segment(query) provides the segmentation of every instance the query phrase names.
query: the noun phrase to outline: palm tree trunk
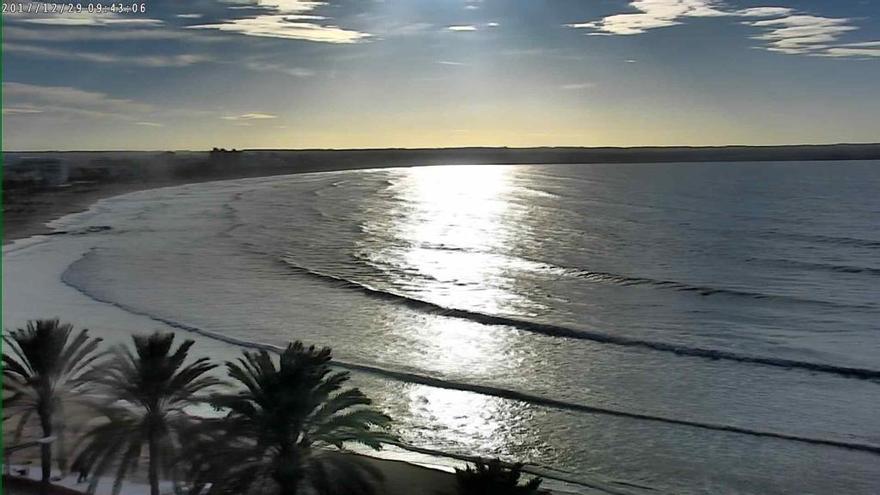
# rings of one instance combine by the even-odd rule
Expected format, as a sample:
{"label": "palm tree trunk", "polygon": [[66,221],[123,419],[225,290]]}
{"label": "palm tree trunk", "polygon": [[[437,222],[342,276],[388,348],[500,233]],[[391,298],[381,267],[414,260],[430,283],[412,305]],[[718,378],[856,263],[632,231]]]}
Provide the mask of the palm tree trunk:
{"label": "palm tree trunk", "polygon": [[148,447],[149,451],[149,472],[150,494],[153,495],[159,495],[159,475],[158,471],[159,461],[159,452],[157,435],[155,431],[151,428]]}
{"label": "palm tree trunk", "polygon": [[[41,480],[40,495],[48,495],[51,479],[52,457],[52,447],[51,442],[47,441],[40,444],[41,452]],[[43,436],[43,438],[51,437],[53,432],[52,428],[51,413],[47,407],[41,407],[39,411],[40,420]]]}
{"label": "palm tree trunk", "polygon": [[295,447],[292,448],[283,446],[279,454],[278,463],[273,474],[273,477],[278,485],[280,495],[297,495],[299,490],[299,486],[303,476],[300,456]]}

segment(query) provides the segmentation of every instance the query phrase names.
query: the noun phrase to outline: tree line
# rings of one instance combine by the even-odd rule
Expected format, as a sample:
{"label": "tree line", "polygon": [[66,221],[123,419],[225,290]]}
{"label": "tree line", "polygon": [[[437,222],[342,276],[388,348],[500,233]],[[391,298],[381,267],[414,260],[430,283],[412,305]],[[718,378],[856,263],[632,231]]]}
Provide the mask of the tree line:
{"label": "tree line", "polygon": [[[36,425],[40,435],[41,494],[50,495],[53,461],[62,473],[73,470],[82,481],[88,480],[88,493],[94,493],[101,478],[113,479],[112,495],[120,494],[124,481],[145,461],[151,495],[159,495],[162,480],[170,484],[178,495],[316,494],[325,495],[375,495],[383,476],[375,466],[359,457],[342,453],[346,444],[359,444],[378,450],[397,439],[391,431],[391,418],[374,407],[371,400],[359,389],[347,387],[349,372],[332,370],[332,350],[293,342],[277,356],[266,351],[243,351],[241,358],[218,365],[207,358],[191,358],[192,339],[175,346],[175,335],[167,332],[133,336],[132,347],[120,346],[104,349],[100,338],[91,337],[86,329],[76,332],[71,324],[54,319],[29,321],[25,327],[3,333],[4,430],[8,421],[14,431],[5,437],[19,443],[28,425]],[[540,477],[520,484],[521,464],[510,466],[493,459],[455,472],[460,495],[539,494]],[[75,448],[69,450],[64,408],[73,406],[89,412],[84,434],[78,436]]]}

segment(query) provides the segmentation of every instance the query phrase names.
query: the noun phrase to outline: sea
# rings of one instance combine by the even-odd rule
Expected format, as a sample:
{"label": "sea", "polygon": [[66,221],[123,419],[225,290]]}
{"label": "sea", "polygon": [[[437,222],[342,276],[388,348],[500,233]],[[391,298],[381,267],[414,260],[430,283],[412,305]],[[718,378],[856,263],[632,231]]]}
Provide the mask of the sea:
{"label": "sea", "polygon": [[448,467],[471,456],[517,460],[558,488],[575,493],[654,494],[880,494],[880,162],[876,161],[635,164],[463,165],[342,171],[226,181],[156,189],[103,200],[87,211],[53,223],[60,233],[16,243],[4,252],[4,326],[18,325],[25,317],[58,316],[78,325],[142,329],[169,328],[202,343],[192,350],[223,362],[250,348],[282,349],[290,340],[331,347],[341,369],[392,418],[401,444],[389,450],[395,458]]}

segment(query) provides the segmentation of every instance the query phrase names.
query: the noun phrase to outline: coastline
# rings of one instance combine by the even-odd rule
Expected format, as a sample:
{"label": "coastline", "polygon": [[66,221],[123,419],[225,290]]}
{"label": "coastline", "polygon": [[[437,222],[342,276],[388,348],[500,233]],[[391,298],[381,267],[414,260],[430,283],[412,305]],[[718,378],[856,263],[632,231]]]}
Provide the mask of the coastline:
{"label": "coastline", "polygon": [[[128,342],[130,331],[141,333],[153,330],[190,329],[197,333],[205,332],[207,339],[192,335],[200,347],[219,359],[227,358],[229,352],[240,353],[240,348],[220,342],[215,342],[211,330],[223,329],[218,336],[233,339],[237,336],[244,345],[279,345],[284,343],[277,341],[259,342],[237,333],[242,324],[226,329],[219,320],[203,319],[202,307],[198,305],[164,314],[162,306],[144,307],[138,306],[138,299],[113,297],[113,293],[102,292],[99,287],[84,284],[74,275],[77,269],[72,269],[62,278],[62,284],[58,284],[59,276],[67,271],[71,264],[93,249],[100,250],[104,242],[114,245],[117,234],[124,236],[140,234],[140,240],[146,241],[150,231],[165,232],[168,226],[179,226],[176,220],[185,219],[182,225],[194,227],[194,231],[202,232],[192,220],[205,218],[205,212],[218,215],[218,221],[223,220],[210,232],[226,232],[225,228],[254,218],[253,214],[240,218],[224,214],[228,210],[224,205],[238,194],[253,187],[281,187],[276,182],[335,184],[340,176],[350,175],[358,178],[362,172],[340,172],[338,173],[277,176],[214,182],[209,184],[175,186],[128,194],[100,201],[85,213],[71,215],[50,223],[51,227],[67,231],[67,235],[39,236],[15,244],[9,251],[8,263],[18,272],[9,275],[14,282],[7,285],[11,293],[20,293],[24,286],[31,285],[29,298],[18,294],[11,304],[11,320],[16,316],[42,317],[58,315],[94,330],[105,330],[118,340]],[[614,472],[615,481],[606,478],[596,487],[599,491],[617,493],[618,489],[631,490],[628,473]],[[432,458],[416,458],[405,454],[396,458],[413,463],[451,469],[442,451]],[[591,472],[589,463],[582,464],[565,472],[553,470],[545,476],[556,477],[570,475],[580,477]],[[291,194],[280,199],[291,201],[296,198],[312,202],[311,196],[303,193],[304,189],[293,189]],[[167,217],[159,216],[150,221],[151,215],[142,212],[155,210],[154,205],[159,206],[158,211],[175,212]],[[483,451],[481,446],[473,445],[469,448],[452,450],[448,452],[472,452]],[[587,478],[582,478],[575,483],[588,482],[592,485],[598,477],[594,474]],[[181,278],[182,287],[194,287],[192,278]],[[400,431],[404,434],[420,430],[403,425]],[[166,242],[165,236],[154,236],[159,247]],[[257,312],[275,313],[264,306],[255,308]],[[88,275],[93,268],[98,271],[98,265],[89,265],[83,273]],[[359,303],[352,306],[363,312],[368,305]],[[300,276],[287,281],[285,276],[284,284],[298,283]],[[344,349],[343,339],[332,346]],[[127,256],[118,259],[133,260],[138,258]],[[199,285],[203,279],[208,288],[211,281],[200,278]],[[553,420],[553,426],[567,423]],[[581,485],[575,492],[586,493]],[[187,332],[177,332],[188,338],[191,334]],[[338,356],[347,362],[351,356]],[[399,417],[403,420],[407,415],[405,410]],[[435,445],[417,441],[416,445]],[[372,171],[367,174],[386,173],[381,171]],[[298,292],[303,294],[303,303],[307,300],[306,293]],[[782,459],[791,459],[791,455],[783,455]],[[247,300],[262,300],[250,296]],[[376,303],[384,309],[386,303]],[[239,211],[248,212],[246,208],[238,208]],[[109,265],[116,268],[125,268],[119,265]],[[409,393],[395,395],[409,397]],[[179,205],[179,210],[168,206]],[[555,438],[536,435],[537,438]],[[130,324],[125,321],[137,319]],[[874,477],[865,475],[865,480]],[[218,254],[230,253],[224,250]],[[59,289],[66,289],[61,295]],[[418,175],[422,172],[410,171]],[[434,423],[421,423],[428,426]],[[648,480],[647,485],[655,484]],[[407,173],[403,170],[395,173]],[[645,428],[654,431],[654,427]]]}
{"label": "coastline", "polygon": [[[230,179],[227,177],[219,177],[193,180],[189,179],[148,181],[133,183],[110,183],[82,186],[74,184],[69,187],[36,192],[33,202],[20,211],[4,211],[3,226],[3,246],[15,241],[38,235],[52,234],[55,230],[48,225],[66,216],[87,211],[94,205],[101,200],[132,193],[167,187],[182,186]],[[248,178],[267,177],[279,174],[246,176],[237,178]],[[287,174],[305,173],[294,171]]]}
{"label": "coastline", "polygon": [[[44,236],[57,230],[48,225],[71,215],[87,212],[101,200],[147,190],[208,182],[213,180],[182,180],[176,181],[160,181],[131,184],[107,184],[80,192],[65,190],[47,193],[57,195],[55,201],[43,203],[41,208],[18,217],[9,225],[4,217],[4,258],[8,256],[7,249],[13,241],[22,241],[37,236]],[[400,460],[385,459],[351,452],[379,469],[384,477],[384,493],[388,495],[406,495],[414,493],[435,493],[439,495],[451,495],[455,493],[455,478],[452,473],[436,468],[431,468]],[[127,329],[114,336],[109,336],[105,330],[96,333],[111,344],[126,344],[131,333]],[[148,486],[135,483],[127,483],[126,495],[147,494]],[[171,328],[165,330],[185,334],[186,338],[202,341],[209,338]],[[67,483],[69,476],[60,485],[76,489],[76,484]],[[61,284],[59,272],[57,282]],[[8,276],[4,270],[4,280]],[[93,302],[99,306],[104,303]],[[27,249],[29,244],[21,247]],[[77,321],[72,323],[81,326]]]}
{"label": "coastline", "polygon": [[121,184],[103,184],[95,186],[83,187],[72,186],[68,188],[36,193],[35,202],[28,205],[29,209],[21,211],[4,211],[4,245],[16,240],[24,239],[36,235],[52,234],[53,229],[46,225],[70,214],[86,211],[97,202],[103,199],[134,192],[167,186],[184,185],[188,182],[176,183],[157,183]]}
{"label": "coastline", "polygon": [[52,232],[45,224],[64,215],[84,211],[98,200],[127,193],[157,188],[223,180],[364,169],[466,164],[529,164],[672,163],[697,162],[727,163],[745,161],[778,161],[783,162],[859,160],[880,159],[880,144],[866,144],[759,146],[592,148],[566,147],[544,148],[456,148],[428,149],[371,149],[259,150],[199,152],[47,151],[9,151],[3,153],[4,166],[24,160],[38,158],[63,163],[71,182],[60,187],[37,189],[3,189],[4,245],[13,240]]}
{"label": "coastline", "polygon": [[[204,351],[214,356],[232,357],[242,350],[240,346],[176,328],[140,315],[126,314],[124,310],[90,298],[62,281],[63,271],[89,250],[87,239],[73,240],[73,250],[53,251],[53,232],[60,234],[66,231],[51,225],[75,222],[79,214],[86,214],[103,200],[155,189],[229,180],[313,173],[309,170],[289,173],[231,179],[163,181],[147,182],[136,184],[110,184],[92,189],[79,195],[77,201],[54,201],[49,208],[44,208],[17,221],[11,233],[8,228],[4,235],[4,287],[9,287],[12,280],[21,280],[27,275],[32,277],[24,290],[18,287],[12,297],[4,289],[4,328],[30,319],[49,316],[67,318],[77,326],[88,328],[109,345],[127,345],[132,334],[153,331],[170,331],[197,341]],[[465,461],[454,457],[441,456],[447,463],[433,463],[434,455],[391,446],[378,454],[348,451],[346,455],[358,456],[377,467],[384,477],[382,493],[388,495],[407,495],[415,493],[429,493],[433,495],[455,495],[456,481],[450,466],[464,466]],[[577,484],[578,493],[624,493]],[[133,484],[123,492],[127,495],[139,495],[148,493],[146,485]],[[564,486],[570,482],[545,477],[545,482]],[[41,262],[8,260],[10,256],[14,258],[32,256]],[[76,489],[75,485],[66,478],[60,485]],[[553,494],[574,493],[554,487]],[[34,266],[39,266],[40,275],[34,276]],[[362,169],[362,167],[348,167],[337,170]],[[58,288],[67,293],[61,297]],[[59,239],[72,239],[64,234]]]}

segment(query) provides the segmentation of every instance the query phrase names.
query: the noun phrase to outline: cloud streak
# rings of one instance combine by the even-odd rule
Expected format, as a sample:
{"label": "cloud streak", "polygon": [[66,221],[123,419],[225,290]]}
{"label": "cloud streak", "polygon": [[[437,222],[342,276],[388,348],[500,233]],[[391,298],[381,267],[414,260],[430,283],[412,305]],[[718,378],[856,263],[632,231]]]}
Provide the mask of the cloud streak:
{"label": "cloud streak", "polygon": [[278,118],[278,116],[272,114],[262,113],[254,112],[256,113],[248,113],[237,115],[233,115],[220,117],[224,120],[233,121],[241,121],[245,122],[250,121],[269,120]]}
{"label": "cloud streak", "polygon": [[104,64],[119,64],[155,68],[182,67],[209,61],[209,57],[194,54],[158,55],[144,55],[132,56],[90,52],[78,50],[68,50],[14,43],[4,43],[3,48],[4,52],[23,54],[40,57],[64,60],[72,60]]}
{"label": "cloud streak", "polygon": [[768,41],[768,50],[788,54],[800,54],[817,55],[828,54],[828,49],[836,49],[832,45],[845,33],[858,29],[850,24],[850,20],[843,18],[831,18],[808,15],[791,15],[783,18],[756,21],[747,23],[748,25],[769,30],[765,33],[754,37],[756,39]]}
{"label": "cloud streak", "polygon": [[371,35],[357,31],[344,29],[334,25],[322,25],[311,21],[322,19],[322,17],[284,14],[274,14],[272,15],[262,15],[251,18],[236,19],[214,24],[206,24],[187,26],[191,29],[211,29],[250,36],[289,39],[328,43],[343,44],[355,43],[364,40]]}
{"label": "cloud streak", "polygon": [[260,13],[254,16],[227,20],[221,22],[188,26],[189,29],[209,29],[249,36],[288,39],[337,44],[348,44],[360,42],[370,37],[370,34],[325,23],[327,17],[310,14],[316,9],[327,4],[326,2],[301,0],[257,0],[255,4],[241,5],[237,7],[256,7]]}
{"label": "cloud streak", "polygon": [[561,89],[568,91],[576,91],[588,89],[595,87],[595,84],[587,82],[582,83],[577,83],[565,84],[561,86]]}
{"label": "cloud streak", "polygon": [[283,74],[299,78],[304,78],[316,76],[316,71],[310,69],[299,67],[291,67],[275,63],[260,61],[249,61],[244,63],[245,67],[251,70],[261,72],[271,72]]}
{"label": "cloud streak", "polygon": [[204,35],[200,36],[195,32],[162,28],[124,28],[120,27],[108,28],[84,27],[39,27],[29,28],[13,26],[4,26],[3,32],[4,40],[17,41],[52,42],[87,41],[118,41],[175,40],[198,41],[216,41],[217,38]]}
{"label": "cloud streak", "polygon": [[29,118],[29,114],[38,116],[45,114],[56,116],[72,117],[108,118],[124,120],[130,120],[136,116],[142,116],[156,110],[153,106],[127,99],[114,98],[104,93],[86,91],[66,86],[44,86],[14,82],[3,82],[3,98],[4,114]]}
{"label": "cloud streak", "polygon": [[62,26],[79,26],[102,27],[131,26],[150,27],[163,25],[164,21],[152,18],[128,17],[110,13],[67,12],[63,15],[32,14],[25,11],[11,14],[4,14],[4,21],[31,24]]}
{"label": "cloud streak", "polygon": [[716,8],[712,0],[636,0],[631,2],[630,6],[639,12],[612,15],[596,21],[568,24],[571,28],[587,29],[596,34],[627,35],[642,34],[649,30],[682,24],[684,19],[702,17],[721,17],[729,14]]}
{"label": "cloud streak", "polygon": [[878,56],[876,46],[851,46],[836,44],[842,35],[858,30],[852,19],[827,17],[798,13],[793,8],[778,6],[767,6],[742,9],[731,9],[716,0],[634,0],[628,5],[637,12],[611,15],[598,20],[569,24],[570,28],[588,30],[589,35],[639,35],[654,29],[670,27],[685,23],[688,19],[701,18],[744,18],[743,24],[765,31],[752,38],[766,42],[765,49],[778,53],[834,57],[869,57]]}

